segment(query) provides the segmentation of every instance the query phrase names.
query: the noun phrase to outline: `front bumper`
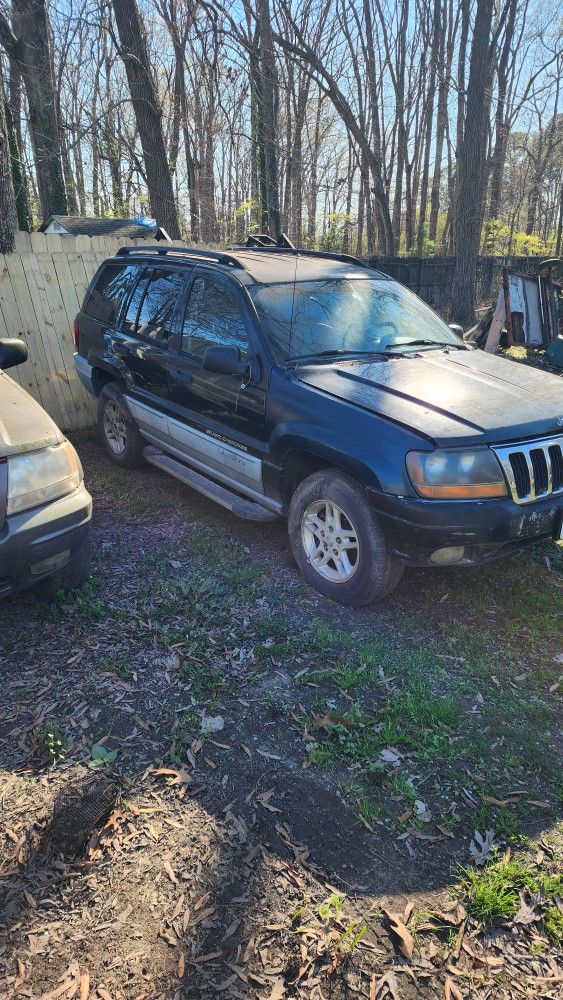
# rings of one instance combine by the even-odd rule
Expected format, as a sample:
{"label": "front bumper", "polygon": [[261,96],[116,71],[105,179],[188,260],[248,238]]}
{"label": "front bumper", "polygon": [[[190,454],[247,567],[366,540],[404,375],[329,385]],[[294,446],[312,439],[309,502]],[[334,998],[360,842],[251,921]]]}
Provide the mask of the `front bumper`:
{"label": "front bumper", "polygon": [[382,524],[392,551],[407,564],[422,566],[432,564],[431,557],[437,550],[448,547],[462,547],[464,551],[457,564],[471,564],[481,562],[541,539],[559,537],[563,515],[563,495],[549,496],[530,504],[518,505],[508,497],[494,500],[427,501],[412,497],[399,497],[369,489],[373,506]]}
{"label": "front bumper", "polygon": [[55,572],[78,552],[86,540],[89,531],[92,509],[92,498],[82,483],[78,490],[46,505],[6,517],[0,528],[0,596],[29,587]]}

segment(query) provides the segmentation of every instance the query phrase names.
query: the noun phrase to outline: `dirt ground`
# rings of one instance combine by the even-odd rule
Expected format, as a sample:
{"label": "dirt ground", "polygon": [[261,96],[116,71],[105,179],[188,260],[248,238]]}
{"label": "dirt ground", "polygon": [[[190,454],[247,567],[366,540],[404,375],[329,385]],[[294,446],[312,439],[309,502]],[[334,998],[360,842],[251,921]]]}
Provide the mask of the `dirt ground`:
{"label": "dirt ground", "polygon": [[563,933],[561,806],[560,682],[563,671],[563,550],[551,542],[478,570],[409,571],[391,600],[356,612],[329,604],[305,586],[288,554],[285,526],[243,523],[151,468],[128,473],[111,466],[93,438],[76,440],[94,502],[92,580],[49,606],[27,594],[0,605],[0,997],[131,1000],[241,998],[487,998],[562,996],[563,970],[558,961]]}

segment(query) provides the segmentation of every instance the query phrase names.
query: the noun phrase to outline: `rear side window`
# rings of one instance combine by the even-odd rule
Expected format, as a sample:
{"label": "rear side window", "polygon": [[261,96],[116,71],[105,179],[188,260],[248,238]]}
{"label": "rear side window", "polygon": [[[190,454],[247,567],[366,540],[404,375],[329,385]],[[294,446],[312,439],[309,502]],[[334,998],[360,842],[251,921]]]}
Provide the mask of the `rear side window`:
{"label": "rear side window", "polygon": [[94,284],[90,289],[84,302],[83,311],[93,318],[107,324],[115,323],[122,304],[132,284],[140,271],[140,265],[130,264],[108,264],[99,273]]}
{"label": "rear side window", "polygon": [[136,286],[129,302],[125,319],[125,326],[128,331],[146,339],[166,341],[169,335],[176,306],[187,281],[186,271],[172,271],[164,269],[155,269],[144,274]]}

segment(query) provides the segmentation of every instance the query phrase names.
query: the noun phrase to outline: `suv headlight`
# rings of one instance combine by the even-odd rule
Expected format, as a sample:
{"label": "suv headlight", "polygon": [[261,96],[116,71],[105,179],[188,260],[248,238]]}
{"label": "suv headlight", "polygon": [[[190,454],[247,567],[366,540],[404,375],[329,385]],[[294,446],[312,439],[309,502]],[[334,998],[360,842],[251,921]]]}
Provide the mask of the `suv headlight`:
{"label": "suv headlight", "polygon": [[21,512],[59,498],[78,489],[83,479],[82,468],[77,454],[71,443],[65,440],[62,444],[14,456],[8,457],[8,481],[7,514]]}
{"label": "suv headlight", "polygon": [[501,468],[493,452],[486,448],[481,449],[452,451],[438,450],[430,452],[409,452],[406,461],[408,474],[415,489],[422,497],[436,499],[459,499],[492,498],[508,495]]}

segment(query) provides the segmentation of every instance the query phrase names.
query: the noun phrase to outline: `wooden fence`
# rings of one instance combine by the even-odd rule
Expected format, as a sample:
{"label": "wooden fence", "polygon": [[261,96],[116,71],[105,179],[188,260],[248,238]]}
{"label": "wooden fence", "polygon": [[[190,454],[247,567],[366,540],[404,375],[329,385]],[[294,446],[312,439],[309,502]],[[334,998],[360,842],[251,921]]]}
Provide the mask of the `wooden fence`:
{"label": "wooden fence", "polygon": [[62,429],[69,430],[92,425],[96,418],[95,403],[82,386],[74,370],[73,357],[72,326],[88,285],[101,262],[125,244],[142,244],[147,241],[104,237],[70,236],[18,233],[16,237],[16,252],[0,257],[0,337],[22,338],[27,344],[29,357],[26,363],[10,370],[10,376],[24,387],[45,409]]}
{"label": "wooden fence", "polygon": [[[28,346],[29,358],[26,363],[10,371],[10,375],[38,400],[62,429],[69,430],[91,425],[95,422],[95,404],[77,378],[73,363],[72,325],[83,299],[87,287],[100,263],[124,244],[144,245],[147,241],[105,237],[69,236],[17,233],[15,253],[0,257],[0,337],[22,337]],[[401,281],[436,308],[447,308],[453,274],[453,258],[379,258],[370,258],[370,263]],[[478,264],[478,298],[489,297],[503,264],[508,263],[524,271],[537,265],[539,258],[481,258]]]}

